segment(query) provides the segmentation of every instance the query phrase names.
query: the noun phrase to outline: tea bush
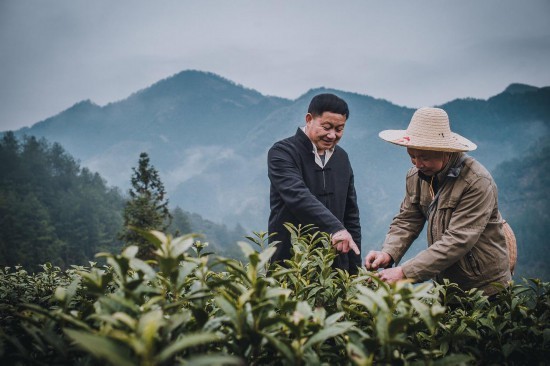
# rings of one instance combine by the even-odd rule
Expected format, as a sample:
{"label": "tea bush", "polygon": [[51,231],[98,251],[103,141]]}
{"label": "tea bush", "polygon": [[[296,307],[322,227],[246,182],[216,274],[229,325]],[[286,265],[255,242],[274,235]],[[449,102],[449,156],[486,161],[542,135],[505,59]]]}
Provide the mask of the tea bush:
{"label": "tea bush", "polygon": [[106,265],[74,266],[66,272],[45,263],[40,272],[30,274],[18,267],[0,269],[0,362],[7,365],[272,365],[425,365],[490,364],[527,365],[545,364],[550,356],[550,307],[549,284],[533,279],[521,284],[513,283],[491,301],[479,291],[463,291],[453,283],[413,285],[405,281],[391,285],[381,282],[364,268],[355,276],[330,268],[336,255],[327,235],[307,227],[289,228],[293,235],[294,258],[281,264],[269,264],[274,248],[268,245],[266,233],[257,233],[238,243],[246,262],[205,253],[206,245],[190,235],[174,238],[159,232],[140,233],[154,245],[153,259],[145,262],[136,257],[138,247],[128,247],[119,254],[101,253],[97,256],[106,259]]}

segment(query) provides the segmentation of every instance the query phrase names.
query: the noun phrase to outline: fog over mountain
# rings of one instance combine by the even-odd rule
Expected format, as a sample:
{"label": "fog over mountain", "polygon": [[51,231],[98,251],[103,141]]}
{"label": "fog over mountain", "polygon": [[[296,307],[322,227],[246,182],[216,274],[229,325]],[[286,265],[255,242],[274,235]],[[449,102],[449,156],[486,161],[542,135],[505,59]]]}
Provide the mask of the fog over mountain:
{"label": "fog over mountain", "polygon": [[[215,221],[231,225],[239,223],[248,231],[267,230],[269,181],[267,177],[266,158],[267,151],[275,141],[293,134],[303,124],[307,106],[314,95],[323,92],[332,92],[344,98],[350,106],[350,116],[341,145],[348,151],[354,169],[363,226],[363,251],[379,246],[404,193],[404,178],[410,162],[404,149],[384,142],[378,138],[378,132],[384,129],[406,128],[414,110],[365,95],[321,88],[308,91],[296,100],[267,96],[211,73],[195,71],[183,71],[134,94],[123,100],[100,107],[91,101],[83,101],[54,116],[17,131],[16,136],[31,135],[58,142],[84,166],[100,173],[110,184],[127,190],[132,168],[136,165],[141,151],[147,152],[165,184],[171,204]],[[501,93],[485,100],[467,98],[450,101],[442,106],[450,116],[452,129],[478,144],[478,150],[470,153],[492,171],[499,163],[522,156],[535,142],[547,143],[550,132],[550,87],[539,88],[514,83]]]}

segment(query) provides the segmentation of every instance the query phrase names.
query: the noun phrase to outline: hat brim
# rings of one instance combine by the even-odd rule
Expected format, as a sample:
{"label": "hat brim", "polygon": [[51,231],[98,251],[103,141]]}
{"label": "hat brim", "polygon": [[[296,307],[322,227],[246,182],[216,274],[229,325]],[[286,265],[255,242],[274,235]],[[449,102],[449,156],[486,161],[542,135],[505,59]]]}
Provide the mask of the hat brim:
{"label": "hat brim", "polygon": [[439,141],[434,141],[431,139],[425,139],[407,135],[407,130],[384,130],[379,133],[379,137],[388,142],[401,146],[422,150],[458,152],[464,152],[476,150],[477,145],[471,141],[458,134],[453,133],[448,137]]}

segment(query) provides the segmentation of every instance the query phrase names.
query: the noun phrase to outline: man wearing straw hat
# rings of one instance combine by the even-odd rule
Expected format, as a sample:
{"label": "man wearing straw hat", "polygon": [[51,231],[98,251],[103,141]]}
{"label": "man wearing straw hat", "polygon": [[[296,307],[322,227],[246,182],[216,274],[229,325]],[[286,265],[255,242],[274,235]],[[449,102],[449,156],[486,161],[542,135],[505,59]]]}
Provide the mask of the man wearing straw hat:
{"label": "man wearing straw hat", "polygon": [[[445,278],[457,284],[464,290],[478,288],[489,296],[496,294],[500,289],[492,283],[507,284],[511,277],[502,217],[498,209],[497,187],[490,173],[477,161],[464,153],[477,149],[476,145],[467,139],[451,131],[447,112],[438,108],[420,108],[414,113],[407,130],[387,130],[380,132],[379,137],[391,143],[406,147],[413,166],[406,175],[406,194],[401,204],[399,212],[392,221],[381,251],[370,251],[365,258],[365,265],[368,270],[384,269],[377,274],[380,279],[390,283],[405,278],[418,282],[433,279],[439,282]],[[427,221],[428,248],[399,266],[400,261],[412,243],[417,238]]]}

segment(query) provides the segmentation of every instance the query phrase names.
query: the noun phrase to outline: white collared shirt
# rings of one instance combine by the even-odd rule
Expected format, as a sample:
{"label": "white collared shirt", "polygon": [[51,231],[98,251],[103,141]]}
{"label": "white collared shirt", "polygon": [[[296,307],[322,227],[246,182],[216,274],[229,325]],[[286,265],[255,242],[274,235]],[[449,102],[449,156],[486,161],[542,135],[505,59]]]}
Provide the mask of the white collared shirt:
{"label": "white collared shirt", "polygon": [[[334,148],[329,149],[325,150],[325,156],[324,163],[319,154],[318,155],[318,150],[315,144],[312,142],[313,149],[312,152],[313,153],[315,157],[315,161],[318,166],[322,168],[327,164],[330,158],[334,152]],[[306,129],[307,126],[302,126],[304,127],[301,127],[302,130],[307,136]]]}

